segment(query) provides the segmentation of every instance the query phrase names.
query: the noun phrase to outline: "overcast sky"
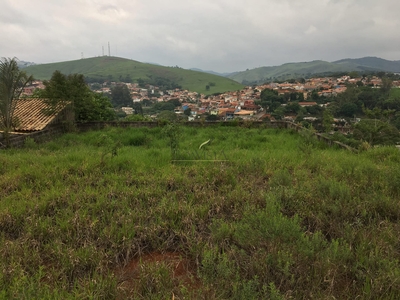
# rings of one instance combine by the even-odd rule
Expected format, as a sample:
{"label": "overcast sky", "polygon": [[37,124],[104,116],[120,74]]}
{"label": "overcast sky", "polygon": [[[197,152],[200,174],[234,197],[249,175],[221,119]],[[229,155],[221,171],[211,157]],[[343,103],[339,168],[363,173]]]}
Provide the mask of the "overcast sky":
{"label": "overcast sky", "polygon": [[400,45],[399,26],[400,1],[393,0],[207,0],[58,0],[2,0],[0,14],[0,57],[16,57],[21,60],[42,63],[65,61],[97,56],[108,53],[108,41],[111,55],[169,66],[175,66],[223,72],[240,71],[257,67],[280,65],[284,63],[318,60],[332,61],[344,58],[358,58],[366,56],[376,56],[391,60],[400,60]]}

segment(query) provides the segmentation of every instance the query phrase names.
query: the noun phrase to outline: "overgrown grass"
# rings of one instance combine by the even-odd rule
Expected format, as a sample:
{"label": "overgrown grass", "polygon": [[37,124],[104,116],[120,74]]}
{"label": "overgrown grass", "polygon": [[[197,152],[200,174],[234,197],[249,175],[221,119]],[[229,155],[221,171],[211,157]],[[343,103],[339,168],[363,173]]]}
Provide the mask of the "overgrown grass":
{"label": "overgrown grass", "polygon": [[[0,266],[0,297],[6,299],[42,299],[69,298],[120,299],[128,297],[135,299],[205,298],[210,299],[301,299],[305,298],[324,299],[396,299],[400,297],[399,267],[400,195],[400,154],[397,149],[385,148],[373,149],[357,154],[327,147],[290,131],[233,127],[180,128],[179,153],[186,159],[193,159],[194,150],[208,158],[223,154],[229,162],[206,161],[172,164],[169,142],[162,128],[142,128],[132,129],[112,128],[80,134],[68,134],[47,144],[29,145],[24,149],[11,149],[0,153]],[[116,270],[133,259],[154,251],[161,252],[177,252],[193,263],[199,282],[195,287],[172,281],[166,263],[145,265],[137,282],[137,287],[131,294],[124,292]],[[209,143],[199,151],[199,145],[210,139]]]}

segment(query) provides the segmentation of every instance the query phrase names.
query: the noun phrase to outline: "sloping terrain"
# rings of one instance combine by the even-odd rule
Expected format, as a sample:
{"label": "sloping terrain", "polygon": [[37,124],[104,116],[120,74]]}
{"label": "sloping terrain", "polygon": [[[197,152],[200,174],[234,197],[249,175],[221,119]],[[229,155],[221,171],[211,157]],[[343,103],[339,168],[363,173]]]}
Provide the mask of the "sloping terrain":
{"label": "sloping terrain", "polygon": [[[202,72],[193,71],[175,67],[167,67],[140,62],[123,58],[103,56],[72,61],[37,65],[31,66],[24,69],[28,74],[32,74],[37,79],[46,80],[50,79],[53,72],[58,70],[65,74],[70,74],[77,73],[82,74],[90,80],[132,81],[135,82],[139,79],[156,85],[161,82],[164,83],[178,85],[185,89],[207,94],[242,89],[242,85],[230,79],[215,75]],[[211,83],[214,83],[208,91],[205,87]]]}
{"label": "sloping terrain", "polygon": [[[37,145],[31,141],[22,149],[9,149],[0,155],[0,299],[400,299],[399,237],[400,233],[400,152],[393,147],[378,147],[358,153],[328,147],[309,137],[289,130],[217,126],[196,128],[167,126],[154,128],[109,128],[99,131],[68,134],[46,144]],[[181,161],[171,162],[171,142],[173,136],[178,136],[176,150]],[[212,142],[199,149],[199,145],[210,138]]]}
{"label": "sloping terrain", "polygon": [[375,57],[363,57],[365,58],[351,59],[344,59],[337,61],[333,62],[334,64],[341,65],[351,65],[355,66],[359,69],[384,71],[387,72],[393,72],[395,73],[400,72],[400,62],[399,60],[395,61],[386,60],[381,58]]}
{"label": "sloping terrain", "polygon": [[280,66],[264,67],[257,68],[229,75],[228,77],[242,83],[257,83],[276,80],[283,80],[301,78],[306,78],[317,75],[328,75],[336,73],[356,71],[360,72],[371,71],[400,72],[400,61],[390,61],[374,57],[364,57],[366,58],[354,59],[345,59],[333,62],[328,62],[319,60],[308,62],[290,63],[284,64]]}

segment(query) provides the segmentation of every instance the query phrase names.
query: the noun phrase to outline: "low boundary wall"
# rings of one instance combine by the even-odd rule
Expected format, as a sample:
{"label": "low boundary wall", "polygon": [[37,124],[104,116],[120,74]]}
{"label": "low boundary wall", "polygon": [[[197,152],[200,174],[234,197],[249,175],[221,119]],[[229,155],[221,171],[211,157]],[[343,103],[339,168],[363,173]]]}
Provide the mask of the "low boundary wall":
{"label": "low boundary wall", "polygon": [[[190,122],[181,122],[180,124],[190,127],[213,127],[211,126],[229,127],[236,126],[240,127],[255,128],[263,127],[267,128],[286,129],[292,129],[298,132],[305,130],[309,131],[309,130],[295,123],[287,121],[271,121],[267,122],[257,121],[230,121],[194,122]],[[80,131],[97,130],[102,129],[108,126],[117,127],[127,128],[134,127],[147,127],[152,128],[165,125],[161,122],[148,121],[146,122],[119,122],[116,121],[112,122],[94,122],[80,123],[76,125]],[[339,147],[350,151],[357,152],[357,150],[346,145],[340,142],[332,140],[319,133],[313,133],[316,138],[330,146],[334,146],[335,145]]]}
{"label": "low boundary wall", "polygon": [[[228,122],[224,121],[215,121],[211,122],[181,122],[182,126],[195,127],[211,127],[215,126],[226,127],[235,127],[258,128],[262,127],[266,128],[287,129],[292,129],[298,132],[303,131],[307,129],[295,123],[286,121],[271,121],[267,122],[253,121],[232,121]],[[37,143],[48,141],[57,136],[65,133],[65,127],[62,124],[53,126],[44,130],[31,133],[10,133],[10,147],[20,147],[24,146],[26,139],[29,138],[33,139]],[[100,130],[107,127],[136,128],[143,127],[153,128],[166,125],[162,122],[147,121],[145,122],[124,122],[114,121],[112,122],[92,122],[78,123],[76,124],[78,131],[83,132],[93,130]],[[340,142],[332,140],[319,133],[312,133],[316,138],[330,146],[334,146],[335,145],[341,148],[355,152],[358,151]],[[5,143],[4,139],[0,134],[0,147],[4,147]]]}
{"label": "low boundary wall", "polygon": [[[287,128],[287,121],[273,121],[269,122],[251,121],[228,121],[196,122],[188,122],[180,122],[181,125],[191,127],[210,127],[215,126],[228,127],[232,126],[233,127],[237,126],[242,127],[257,128],[263,126],[267,128]],[[78,123],[76,127],[80,130],[78,131],[97,130],[102,129],[108,126],[125,128],[144,127],[154,128],[155,127],[163,126],[166,124],[162,122],[147,121],[145,122],[140,121],[132,122],[122,122],[114,121],[112,122],[92,122]]]}
{"label": "low boundary wall", "polygon": [[[59,125],[57,126],[53,126],[44,130],[27,133],[18,133],[10,132],[10,146],[16,148],[24,146],[26,139],[31,138],[37,143],[49,141],[55,137],[65,133],[65,129],[63,125]],[[5,148],[5,141],[3,133],[0,133],[0,148]]]}

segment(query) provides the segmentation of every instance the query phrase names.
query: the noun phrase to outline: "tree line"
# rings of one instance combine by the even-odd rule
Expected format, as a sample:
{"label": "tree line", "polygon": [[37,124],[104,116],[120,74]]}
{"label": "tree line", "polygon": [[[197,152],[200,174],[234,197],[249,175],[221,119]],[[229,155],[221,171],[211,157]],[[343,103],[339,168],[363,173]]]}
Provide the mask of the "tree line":
{"label": "tree line", "polygon": [[[385,76],[388,74],[380,74],[382,82],[381,86],[377,88],[367,83],[364,85],[361,81],[354,84],[347,84],[344,92],[331,97],[319,96],[317,91],[312,92],[309,99],[317,103],[315,106],[301,107],[297,104],[299,100],[295,100],[295,93],[284,95],[278,95],[276,91],[266,90],[262,91],[260,104],[270,111],[272,115],[279,118],[285,114],[293,112],[297,114],[296,121],[301,122],[304,126],[315,125],[319,126],[319,130],[325,132],[331,132],[333,129],[334,117],[352,125],[352,133],[348,137],[367,142],[371,145],[384,144],[395,144],[400,142],[400,89],[393,87],[393,76]],[[322,121],[317,124],[302,120],[307,115],[319,117]]]}

